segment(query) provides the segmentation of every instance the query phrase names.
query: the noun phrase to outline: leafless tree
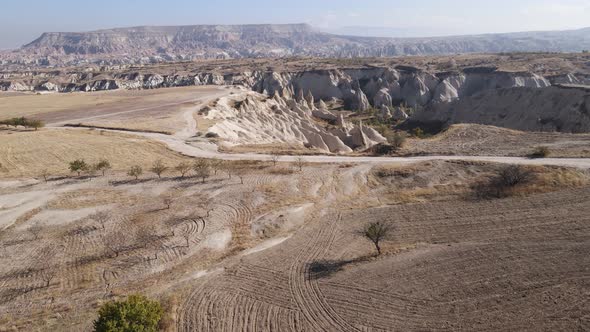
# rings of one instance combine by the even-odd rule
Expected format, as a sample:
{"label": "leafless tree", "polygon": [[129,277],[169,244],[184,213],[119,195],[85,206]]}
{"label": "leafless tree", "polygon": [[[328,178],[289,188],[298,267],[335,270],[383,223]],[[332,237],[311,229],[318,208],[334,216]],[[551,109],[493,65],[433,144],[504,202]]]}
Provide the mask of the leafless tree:
{"label": "leafless tree", "polygon": [[235,174],[239,177],[241,184],[244,184],[244,179],[246,174],[246,170],[243,168],[239,168],[235,170]]}
{"label": "leafless tree", "polygon": [[162,160],[156,160],[152,166],[150,170],[160,178],[161,178],[161,176],[168,168],[163,162]]}
{"label": "leafless tree", "polygon": [[182,231],[182,236],[186,242],[186,248],[190,248],[190,239],[191,239],[193,234],[191,226],[187,224],[185,228]]}
{"label": "leafless tree", "polygon": [[169,210],[173,201],[172,197],[165,197],[163,200],[164,206],[165,204],[168,210]]}
{"label": "leafless tree", "polygon": [[162,236],[159,235],[158,229],[154,224],[149,224],[139,228],[136,235],[137,241],[139,241],[146,249],[153,250],[154,254],[154,258],[148,257],[149,261],[158,259],[158,254],[161,249],[163,244],[162,241]]}
{"label": "leafless tree", "polygon": [[42,231],[42,227],[38,224],[33,224],[35,225],[30,226],[28,230],[33,236],[35,241],[38,240]]}
{"label": "leafless tree", "polygon": [[390,226],[385,224],[381,222],[373,222],[366,225],[361,232],[361,234],[373,243],[377,251],[377,255],[381,255],[381,251],[380,242],[388,237],[391,230]]}
{"label": "leafless tree", "polygon": [[217,175],[217,172],[221,169],[223,168],[224,162],[223,160],[219,159],[213,159],[210,161],[210,165],[214,172],[214,175]]}
{"label": "leafless tree", "polygon": [[303,157],[297,157],[295,160],[295,164],[297,168],[298,166],[299,171],[301,172],[305,164],[305,161]]}
{"label": "leafless tree", "polygon": [[48,170],[46,169],[45,169],[41,171],[40,176],[43,177],[43,178],[46,183],[48,182],[48,178],[50,175]]}
{"label": "leafless tree", "polygon": [[100,211],[90,216],[90,218],[100,224],[104,232],[106,223],[111,219],[111,215],[109,212],[105,211]]}
{"label": "leafless tree", "polygon": [[175,168],[175,170],[181,174],[181,178],[185,178],[186,174],[190,172],[191,168],[191,165],[187,163],[183,162],[180,162]]}
{"label": "leafless tree", "polygon": [[209,162],[205,159],[199,159],[194,163],[193,168],[195,175],[199,178],[201,178],[203,183],[205,183],[205,181],[210,175],[210,166]]}
{"label": "leafless tree", "polygon": [[122,232],[118,230],[113,230],[107,234],[103,236],[103,243],[105,247],[114,257],[118,257],[120,253],[124,251],[128,247],[126,242],[126,238]]}
{"label": "leafless tree", "polygon": [[51,282],[55,279],[57,275],[59,270],[59,266],[65,250],[63,246],[52,245],[52,246],[44,248],[37,256],[36,260],[37,262],[36,264],[40,269],[38,273],[39,277],[44,281],[44,287],[48,289],[51,285]]}
{"label": "leafless tree", "polygon": [[273,166],[277,166],[276,165],[282,156],[276,152],[272,152],[270,156],[270,159],[273,164]]}

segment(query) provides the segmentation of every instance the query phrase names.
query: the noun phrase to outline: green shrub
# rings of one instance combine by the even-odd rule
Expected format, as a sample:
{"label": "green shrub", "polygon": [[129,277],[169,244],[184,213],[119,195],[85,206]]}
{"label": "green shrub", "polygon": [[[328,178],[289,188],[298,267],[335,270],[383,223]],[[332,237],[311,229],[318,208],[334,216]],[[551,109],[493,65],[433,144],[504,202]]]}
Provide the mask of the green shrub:
{"label": "green shrub", "polygon": [[98,314],[98,318],[94,323],[94,332],[153,332],[158,331],[158,325],[163,315],[163,310],[159,302],[150,300],[143,296],[139,295],[130,295],[127,300],[110,302],[103,304],[99,310]]}
{"label": "green shrub", "polygon": [[76,172],[80,177],[81,172],[85,172],[89,170],[90,168],[88,164],[82,159],[78,159],[69,163],[69,170],[72,172]]}
{"label": "green shrub", "polygon": [[417,137],[418,138],[425,138],[426,136],[423,129],[419,127],[415,128],[412,131],[413,136]]}

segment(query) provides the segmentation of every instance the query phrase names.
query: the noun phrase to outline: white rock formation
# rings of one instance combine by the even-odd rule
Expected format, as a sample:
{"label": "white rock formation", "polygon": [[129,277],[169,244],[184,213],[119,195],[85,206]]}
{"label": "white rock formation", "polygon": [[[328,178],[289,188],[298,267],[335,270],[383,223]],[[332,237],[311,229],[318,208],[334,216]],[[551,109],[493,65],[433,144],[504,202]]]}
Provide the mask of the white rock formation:
{"label": "white rock formation", "polygon": [[[217,122],[208,131],[218,134],[226,143],[235,145],[242,144],[270,144],[279,143],[300,144],[326,152],[337,153],[348,153],[356,149],[366,149],[386,140],[373,129],[363,126],[355,126],[345,121],[341,115],[337,116],[325,108],[313,110],[309,109],[308,100],[299,103],[294,100],[286,100],[277,94],[271,98],[255,92],[248,92],[243,94],[223,98],[218,102],[216,107],[208,112],[207,118]],[[321,126],[313,119],[312,115],[318,112],[323,112],[330,115],[332,120],[336,122],[338,128],[329,130]]]}

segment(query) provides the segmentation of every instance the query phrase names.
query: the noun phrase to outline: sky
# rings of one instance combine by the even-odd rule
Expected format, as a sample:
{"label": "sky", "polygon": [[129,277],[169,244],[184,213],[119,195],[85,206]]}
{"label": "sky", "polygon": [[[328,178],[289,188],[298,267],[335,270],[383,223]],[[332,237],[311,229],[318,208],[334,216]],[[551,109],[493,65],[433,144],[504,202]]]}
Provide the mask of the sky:
{"label": "sky", "polygon": [[376,34],[404,37],[490,33],[541,30],[554,30],[575,29],[590,26],[590,0],[489,0],[485,1],[467,0],[248,0],[101,0],[93,3],[77,0],[0,0],[0,49],[16,48],[35,39],[43,32],[70,31],[86,31],[106,28],[145,25],[241,24],[262,23],[308,23],[325,31],[340,33]]}

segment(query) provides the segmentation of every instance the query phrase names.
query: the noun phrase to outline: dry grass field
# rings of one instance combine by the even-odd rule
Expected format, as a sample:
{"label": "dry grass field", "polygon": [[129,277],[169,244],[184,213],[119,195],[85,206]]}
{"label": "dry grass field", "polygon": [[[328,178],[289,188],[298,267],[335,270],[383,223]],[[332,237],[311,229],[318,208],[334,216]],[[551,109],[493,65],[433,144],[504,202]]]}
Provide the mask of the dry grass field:
{"label": "dry grass field", "polygon": [[80,124],[138,130],[153,130],[173,133],[186,124],[183,114],[185,110],[198,108],[198,104],[205,102],[219,94],[226,93],[222,87],[204,87],[194,86],[168,89],[146,90],[123,90],[81,93],[53,94],[34,94],[28,93],[16,94],[12,93],[0,94],[0,119],[5,119],[21,116],[39,119],[48,124],[62,125],[67,124]]}
{"label": "dry grass field", "polygon": [[178,163],[183,157],[167,149],[163,144],[140,137],[98,130],[74,129],[44,129],[37,131],[16,131],[0,130],[0,177],[8,178],[29,177],[38,177],[44,169],[53,175],[68,175],[68,163],[76,159],[83,159],[89,162],[96,162],[103,158],[109,160],[115,170],[124,170],[133,165],[140,165],[146,169],[156,160],[161,159],[173,164]]}

